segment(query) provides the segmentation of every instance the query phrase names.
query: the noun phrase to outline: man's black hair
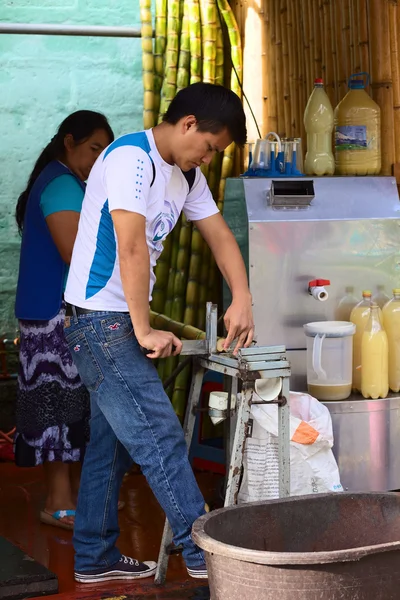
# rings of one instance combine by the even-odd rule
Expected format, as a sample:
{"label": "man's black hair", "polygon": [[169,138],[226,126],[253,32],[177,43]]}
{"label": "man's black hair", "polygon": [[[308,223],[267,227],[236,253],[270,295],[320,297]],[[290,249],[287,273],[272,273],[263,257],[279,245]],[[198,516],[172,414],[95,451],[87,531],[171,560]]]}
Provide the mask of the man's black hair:
{"label": "man's black hair", "polygon": [[234,142],[240,146],[246,144],[246,120],[241,100],[234,92],[220,85],[201,82],[190,85],[179,91],[172,101],[162,120],[173,125],[186,116],[192,115],[196,118],[198,131],[216,134],[226,128]]}

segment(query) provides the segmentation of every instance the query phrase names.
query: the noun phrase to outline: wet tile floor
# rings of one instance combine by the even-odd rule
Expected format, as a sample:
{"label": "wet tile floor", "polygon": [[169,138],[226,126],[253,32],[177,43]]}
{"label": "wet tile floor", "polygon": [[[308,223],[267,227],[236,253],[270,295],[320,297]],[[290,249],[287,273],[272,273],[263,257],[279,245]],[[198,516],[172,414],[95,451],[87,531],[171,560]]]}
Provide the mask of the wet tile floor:
{"label": "wet tile floor", "polygon": [[[182,558],[176,555],[170,556],[166,585],[161,587],[155,586],[153,579],[145,579],[138,582],[109,582],[93,585],[81,585],[74,582],[73,575],[73,557],[72,532],[41,524],[38,517],[44,498],[43,472],[40,467],[33,469],[20,469],[9,463],[0,463],[0,534],[57,575],[59,583],[59,594],[55,596],[46,596],[51,600],[107,600],[136,600],[142,598],[150,600],[175,600],[182,599],[205,600],[210,598],[208,587],[200,580],[196,581],[188,577]],[[120,497],[126,502],[125,508],[120,513],[120,525],[121,533],[118,544],[122,553],[144,560],[157,560],[164,521],[164,515],[142,475],[133,471],[125,478]],[[208,473],[197,473],[198,481],[207,502],[215,505],[216,493],[221,483],[221,476]]]}

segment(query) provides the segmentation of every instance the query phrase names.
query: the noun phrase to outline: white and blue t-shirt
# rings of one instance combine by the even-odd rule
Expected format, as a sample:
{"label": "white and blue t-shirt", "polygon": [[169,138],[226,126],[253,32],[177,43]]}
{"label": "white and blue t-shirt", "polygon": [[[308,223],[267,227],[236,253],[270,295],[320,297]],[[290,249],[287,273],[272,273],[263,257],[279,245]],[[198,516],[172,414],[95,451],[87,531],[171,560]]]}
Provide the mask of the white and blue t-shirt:
{"label": "white and blue t-shirt", "polygon": [[120,274],[116,236],[111,216],[111,210],[121,209],[140,214],[146,218],[146,235],[150,258],[150,301],[155,279],[153,271],[163,248],[163,242],[174,226],[183,210],[188,220],[194,221],[204,219],[219,212],[204,177],[198,168],[190,194],[187,181],[181,170],[175,165],[170,165],[163,160],[156,147],[152,130],[146,131],[126,135],[116,140],[99,156],[90,174],[82,207],[77,237],[74,247],[65,294],[66,301],[76,306],[101,311],[127,311],[128,307],[124,296]]}

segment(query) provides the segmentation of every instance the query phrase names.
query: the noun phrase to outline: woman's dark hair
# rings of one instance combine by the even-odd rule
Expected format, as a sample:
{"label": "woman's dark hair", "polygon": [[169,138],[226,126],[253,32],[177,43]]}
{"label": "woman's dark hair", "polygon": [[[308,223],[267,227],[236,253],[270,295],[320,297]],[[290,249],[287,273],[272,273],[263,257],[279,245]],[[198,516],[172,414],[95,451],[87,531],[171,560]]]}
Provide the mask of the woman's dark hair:
{"label": "woman's dark hair", "polygon": [[245,145],[247,136],[246,125],[246,119],[241,100],[234,92],[220,85],[201,82],[192,84],[178,92],[172,101],[163,117],[163,121],[174,125],[182,118],[189,115],[194,115],[197,121],[197,127],[199,131],[208,132],[215,134],[226,128],[234,142],[240,146]]}
{"label": "woman's dark hair", "polygon": [[80,110],[69,115],[60,125],[56,134],[49,143],[43,150],[39,157],[29,178],[26,189],[21,194],[18,199],[15,216],[20,234],[22,232],[25,213],[29,195],[32,188],[36,180],[45,167],[52,161],[63,157],[65,151],[64,142],[65,135],[71,134],[76,144],[82,143],[92,135],[95,130],[104,130],[108,135],[110,139],[110,144],[114,139],[114,134],[106,118],[103,114],[97,112],[86,110]]}

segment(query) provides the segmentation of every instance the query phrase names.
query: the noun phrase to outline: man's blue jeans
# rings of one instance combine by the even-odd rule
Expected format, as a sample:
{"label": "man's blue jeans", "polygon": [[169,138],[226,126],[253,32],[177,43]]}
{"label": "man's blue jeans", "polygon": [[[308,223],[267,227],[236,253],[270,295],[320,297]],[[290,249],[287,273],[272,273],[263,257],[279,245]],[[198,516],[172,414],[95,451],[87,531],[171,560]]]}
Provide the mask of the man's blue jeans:
{"label": "man's blue jeans", "polygon": [[119,534],[118,519],[118,498],[123,476],[134,460],[140,466],[158,501],[164,510],[174,533],[174,543],[183,545],[183,556],[188,567],[204,564],[203,552],[191,540],[191,528],[194,521],[204,513],[204,502],[190,465],[182,428],[162,385],[152,361],[143,354],[134,334],[129,314],[124,313],[95,312],[71,317],[66,321],[65,336],[82,380],[90,392],[91,404],[90,441],[84,459],[73,538],[76,553],[75,570],[81,572],[113,565],[120,559],[121,554],[115,545]]}

